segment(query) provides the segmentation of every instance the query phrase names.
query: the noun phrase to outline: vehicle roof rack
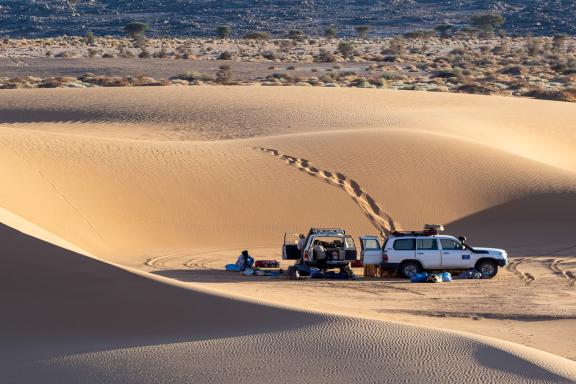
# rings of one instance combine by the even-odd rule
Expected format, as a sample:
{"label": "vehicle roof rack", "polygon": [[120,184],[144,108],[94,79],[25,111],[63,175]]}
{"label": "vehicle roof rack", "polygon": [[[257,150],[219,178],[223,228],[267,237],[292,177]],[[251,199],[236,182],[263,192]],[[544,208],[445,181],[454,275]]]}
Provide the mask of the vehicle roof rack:
{"label": "vehicle roof rack", "polygon": [[339,228],[310,228],[308,235],[322,233],[341,234],[346,234],[346,230]]}

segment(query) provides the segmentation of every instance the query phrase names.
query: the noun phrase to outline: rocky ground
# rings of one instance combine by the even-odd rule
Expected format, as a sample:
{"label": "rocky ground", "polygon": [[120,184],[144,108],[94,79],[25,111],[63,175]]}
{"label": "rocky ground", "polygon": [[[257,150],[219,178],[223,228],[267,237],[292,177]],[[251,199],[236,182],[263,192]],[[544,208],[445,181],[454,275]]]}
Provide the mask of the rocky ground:
{"label": "rocky ground", "polygon": [[326,27],[333,25],[338,27],[338,33],[342,36],[355,36],[354,26],[369,25],[373,36],[384,36],[408,32],[417,29],[432,29],[441,24],[448,23],[460,27],[465,26],[472,15],[485,12],[501,13],[507,19],[504,28],[510,33],[519,34],[550,35],[557,33],[576,33],[574,21],[576,10],[573,1],[559,0],[461,0],[457,1],[423,0],[384,1],[366,0],[347,1],[329,0],[312,1],[308,0],[261,0],[257,1],[239,0],[220,1],[206,0],[92,0],[88,1],[68,0],[3,0],[0,4],[0,35],[9,35],[13,37],[48,37],[58,35],[83,35],[89,30],[98,35],[121,35],[123,27],[131,20],[143,21],[150,25],[150,33],[156,36],[192,36],[199,37],[214,36],[216,26],[226,24],[232,27],[234,36],[241,36],[254,31],[266,31],[278,37],[284,36],[289,29],[299,29],[310,35],[321,35]]}
{"label": "rocky ground", "polygon": [[0,89],[31,88],[137,86],[183,86],[207,84],[283,86],[309,86],[379,88],[523,96],[564,101],[576,101],[576,38],[499,37],[486,39],[471,36],[467,38],[447,38],[427,37],[406,39],[398,37],[361,40],[315,39],[292,40],[284,39],[263,40],[227,39],[150,39],[141,45],[127,39],[106,37],[89,40],[79,37],[64,37],[44,39],[5,39],[0,45]]}

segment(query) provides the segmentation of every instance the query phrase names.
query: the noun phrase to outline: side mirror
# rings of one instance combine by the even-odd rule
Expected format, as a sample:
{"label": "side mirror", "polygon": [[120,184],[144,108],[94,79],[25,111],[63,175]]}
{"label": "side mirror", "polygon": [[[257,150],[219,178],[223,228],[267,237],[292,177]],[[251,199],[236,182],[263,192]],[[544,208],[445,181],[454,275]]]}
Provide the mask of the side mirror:
{"label": "side mirror", "polygon": [[464,236],[459,236],[458,239],[460,242],[465,243],[466,241],[466,237]]}

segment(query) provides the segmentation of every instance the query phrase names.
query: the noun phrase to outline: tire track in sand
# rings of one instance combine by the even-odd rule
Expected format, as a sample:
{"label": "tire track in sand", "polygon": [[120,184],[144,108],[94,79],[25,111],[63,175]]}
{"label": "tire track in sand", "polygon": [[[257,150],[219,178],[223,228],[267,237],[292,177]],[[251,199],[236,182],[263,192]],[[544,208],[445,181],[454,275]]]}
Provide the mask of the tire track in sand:
{"label": "tire track in sand", "polygon": [[333,172],[319,169],[311,164],[308,160],[281,153],[277,150],[269,148],[257,147],[253,149],[268,153],[285,161],[290,165],[295,167],[305,172],[314,177],[325,181],[344,190],[360,208],[375,228],[384,236],[388,236],[393,232],[400,229],[399,225],[390,215],[385,212],[372,196],[367,193],[357,182],[338,172]]}
{"label": "tire track in sand", "polygon": [[576,273],[572,271],[560,268],[561,263],[570,261],[576,259],[576,258],[572,257],[572,258],[565,259],[559,258],[555,259],[550,263],[549,267],[553,272],[562,276],[567,279],[568,285],[573,286],[576,284]]}
{"label": "tire track in sand", "polygon": [[533,282],[535,278],[532,274],[518,270],[518,266],[530,260],[527,258],[519,258],[509,262],[508,269],[510,271],[516,275],[521,279],[528,285]]}

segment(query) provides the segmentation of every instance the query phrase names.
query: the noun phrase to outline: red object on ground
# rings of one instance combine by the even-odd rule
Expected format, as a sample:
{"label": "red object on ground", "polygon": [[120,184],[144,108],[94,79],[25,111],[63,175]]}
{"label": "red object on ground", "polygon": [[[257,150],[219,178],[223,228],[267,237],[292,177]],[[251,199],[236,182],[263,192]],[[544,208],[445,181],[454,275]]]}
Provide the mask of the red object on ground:
{"label": "red object on ground", "polygon": [[277,268],[281,265],[280,264],[278,261],[274,260],[256,260],[254,266],[258,268]]}
{"label": "red object on ground", "polygon": [[351,263],[351,267],[354,268],[359,268],[363,267],[363,263],[362,260],[353,260]]}

